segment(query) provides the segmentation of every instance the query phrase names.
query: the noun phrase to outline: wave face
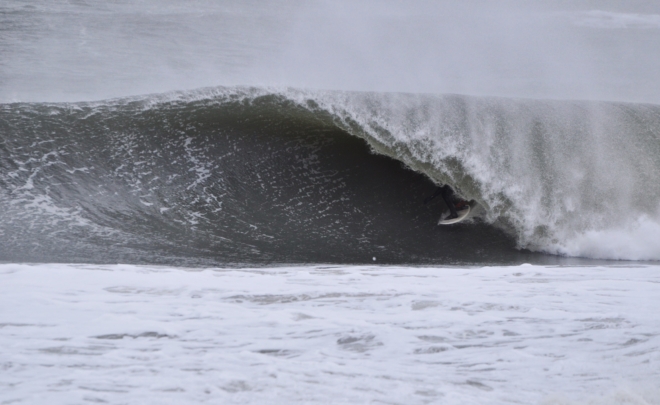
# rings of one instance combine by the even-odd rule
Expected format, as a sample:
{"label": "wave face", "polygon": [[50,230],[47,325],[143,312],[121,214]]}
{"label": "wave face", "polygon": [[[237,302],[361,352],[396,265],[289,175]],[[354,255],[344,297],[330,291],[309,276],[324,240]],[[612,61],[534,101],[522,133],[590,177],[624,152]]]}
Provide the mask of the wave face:
{"label": "wave face", "polygon": [[[93,103],[62,104],[26,103],[0,105],[0,260],[115,262],[186,264],[241,263],[258,264],[314,262],[461,263],[551,261],[556,259],[532,252],[601,259],[660,260],[660,107],[652,105],[566,101],[541,101],[444,95],[310,91],[236,87],[210,89]],[[480,208],[470,222],[450,228],[435,225],[444,207],[438,202],[424,206],[422,200],[434,191],[435,183],[449,183],[461,196],[478,201]]]}

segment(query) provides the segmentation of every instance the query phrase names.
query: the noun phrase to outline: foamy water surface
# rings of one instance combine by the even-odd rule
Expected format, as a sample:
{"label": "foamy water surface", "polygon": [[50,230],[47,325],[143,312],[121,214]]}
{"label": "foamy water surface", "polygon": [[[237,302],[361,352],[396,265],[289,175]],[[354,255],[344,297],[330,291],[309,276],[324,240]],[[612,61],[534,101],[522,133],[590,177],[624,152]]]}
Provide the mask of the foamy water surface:
{"label": "foamy water surface", "polygon": [[465,268],[311,266],[251,269],[204,269],[117,265],[3,264],[0,269],[0,403],[39,403],[58,404],[87,403],[158,404],[208,403],[273,404],[312,403],[354,404],[363,403],[412,404],[657,404],[660,375],[660,319],[656,316],[660,297],[659,266],[559,267],[532,266]]}

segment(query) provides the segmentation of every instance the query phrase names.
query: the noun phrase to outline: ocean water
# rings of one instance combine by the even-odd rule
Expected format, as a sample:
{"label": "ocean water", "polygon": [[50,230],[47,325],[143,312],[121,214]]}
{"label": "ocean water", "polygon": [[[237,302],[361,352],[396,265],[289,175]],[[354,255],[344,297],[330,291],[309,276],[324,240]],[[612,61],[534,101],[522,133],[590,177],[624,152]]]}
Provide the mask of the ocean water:
{"label": "ocean water", "polygon": [[339,404],[372,403],[403,404],[619,404],[646,405],[659,403],[660,321],[657,316],[660,288],[659,266],[605,266],[571,267],[533,265],[447,268],[380,266],[320,266],[261,268],[185,269],[180,267],[119,265],[6,264],[0,266],[0,400],[4,403],[91,403],[154,404],[208,403]]}
{"label": "ocean water", "polygon": [[[653,1],[551,1],[538,4],[521,1],[280,1],[10,1],[0,4],[0,264],[1,403],[433,403],[658,404],[658,264],[660,252],[660,6]],[[462,197],[478,204],[468,220],[448,228],[436,224],[446,208],[442,202],[422,203],[440,184],[448,184]]]}

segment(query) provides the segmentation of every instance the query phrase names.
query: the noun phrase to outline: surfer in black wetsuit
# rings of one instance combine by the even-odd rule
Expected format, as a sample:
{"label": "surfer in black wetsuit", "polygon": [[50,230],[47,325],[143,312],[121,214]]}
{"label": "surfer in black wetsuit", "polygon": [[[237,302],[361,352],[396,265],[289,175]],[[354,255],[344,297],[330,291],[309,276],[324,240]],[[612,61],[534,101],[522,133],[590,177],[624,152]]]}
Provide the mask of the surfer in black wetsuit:
{"label": "surfer in black wetsuit", "polygon": [[441,195],[445,203],[450,210],[450,214],[445,220],[449,219],[453,219],[458,217],[457,210],[457,205],[459,209],[465,205],[465,201],[457,201],[453,190],[450,186],[446,185],[437,188],[434,194],[430,196],[424,200],[424,204],[426,204],[439,195]]}

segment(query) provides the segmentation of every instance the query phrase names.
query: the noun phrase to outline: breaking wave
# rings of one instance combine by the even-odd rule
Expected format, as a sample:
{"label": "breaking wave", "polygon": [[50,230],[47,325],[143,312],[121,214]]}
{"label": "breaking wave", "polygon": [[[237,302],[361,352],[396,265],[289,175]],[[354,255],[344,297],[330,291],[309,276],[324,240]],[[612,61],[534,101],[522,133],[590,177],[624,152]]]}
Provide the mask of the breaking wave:
{"label": "breaking wave", "polygon": [[[0,259],[37,261],[158,262],[173,264],[330,262],[465,263],[554,260],[537,253],[601,259],[660,260],[660,106],[635,104],[577,101],[549,101],[444,95],[346,92],[234,87],[222,87],[92,103],[21,103],[0,105]],[[435,225],[443,207],[438,203],[426,206],[421,203],[434,190],[435,184],[449,184],[462,196],[480,205],[471,221],[451,228]]]}

